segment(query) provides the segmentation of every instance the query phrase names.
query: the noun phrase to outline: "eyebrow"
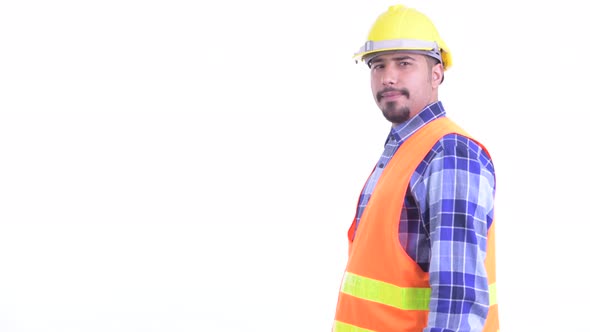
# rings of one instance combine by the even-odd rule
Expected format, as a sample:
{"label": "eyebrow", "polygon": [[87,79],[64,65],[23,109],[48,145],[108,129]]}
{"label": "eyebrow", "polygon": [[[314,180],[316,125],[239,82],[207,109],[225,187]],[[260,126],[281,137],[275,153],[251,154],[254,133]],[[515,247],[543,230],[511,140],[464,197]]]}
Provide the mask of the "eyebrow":
{"label": "eyebrow", "polygon": [[[390,58],[396,61],[410,60],[414,60],[415,61],[416,59],[408,55],[401,55],[397,56],[394,56]],[[385,61],[384,58],[388,57],[386,56],[382,56],[384,57],[380,57],[371,61],[371,63],[379,63]]]}

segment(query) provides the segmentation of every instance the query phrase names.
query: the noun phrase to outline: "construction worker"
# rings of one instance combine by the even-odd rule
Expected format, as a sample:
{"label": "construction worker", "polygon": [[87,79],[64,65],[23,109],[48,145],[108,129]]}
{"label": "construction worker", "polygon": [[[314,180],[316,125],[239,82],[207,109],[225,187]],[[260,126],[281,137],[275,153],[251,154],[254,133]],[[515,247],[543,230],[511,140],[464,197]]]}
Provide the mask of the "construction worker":
{"label": "construction worker", "polygon": [[392,123],[383,152],[361,191],[355,216],[348,232],[348,261],[342,281],[332,331],[425,332],[499,332],[498,306],[496,302],[494,225],[495,171],[490,155],[484,146],[448,117],[438,96],[438,88],[452,64],[451,54],[431,20],[419,11],[402,5],[394,5],[379,16],[370,30],[368,39],[354,57],[369,66],[374,100],[386,119]]}

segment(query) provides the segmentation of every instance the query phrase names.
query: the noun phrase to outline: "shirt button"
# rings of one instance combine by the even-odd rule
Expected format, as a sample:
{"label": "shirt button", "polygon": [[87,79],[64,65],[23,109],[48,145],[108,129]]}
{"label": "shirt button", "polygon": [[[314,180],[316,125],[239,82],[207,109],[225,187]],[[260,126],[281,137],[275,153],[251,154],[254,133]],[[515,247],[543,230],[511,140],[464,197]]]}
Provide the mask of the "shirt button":
{"label": "shirt button", "polygon": [[382,164],[381,162],[378,166],[379,168],[383,168],[384,166],[383,162]]}

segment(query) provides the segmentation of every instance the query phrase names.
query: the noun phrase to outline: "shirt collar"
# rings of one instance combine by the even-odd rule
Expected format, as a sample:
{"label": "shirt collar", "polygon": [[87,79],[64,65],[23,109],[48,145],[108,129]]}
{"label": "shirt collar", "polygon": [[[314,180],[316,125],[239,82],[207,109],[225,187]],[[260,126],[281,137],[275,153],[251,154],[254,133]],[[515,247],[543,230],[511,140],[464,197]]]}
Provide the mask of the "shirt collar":
{"label": "shirt collar", "polygon": [[393,139],[395,141],[399,144],[407,139],[415,132],[428,123],[438,118],[446,115],[446,112],[443,107],[442,102],[438,101],[427,106],[415,116],[408,120],[396,126],[392,126],[389,134],[386,143]]}

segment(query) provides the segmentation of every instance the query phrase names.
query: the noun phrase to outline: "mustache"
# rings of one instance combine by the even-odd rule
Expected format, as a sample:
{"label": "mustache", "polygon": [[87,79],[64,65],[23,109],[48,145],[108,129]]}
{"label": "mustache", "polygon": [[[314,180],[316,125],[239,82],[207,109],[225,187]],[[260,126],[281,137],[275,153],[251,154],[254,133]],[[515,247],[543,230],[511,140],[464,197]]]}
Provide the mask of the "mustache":
{"label": "mustache", "polygon": [[406,89],[401,88],[401,89],[396,88],[392,88],[390,87],[391,88],[386,88],[378,92],[376,96],[377,97],[377,101],[379,101],[383,98],[383,94],[386,93],[391,92],[395,92],[399,93],[403,95],[407,98],[409,98],[409,91]]}

